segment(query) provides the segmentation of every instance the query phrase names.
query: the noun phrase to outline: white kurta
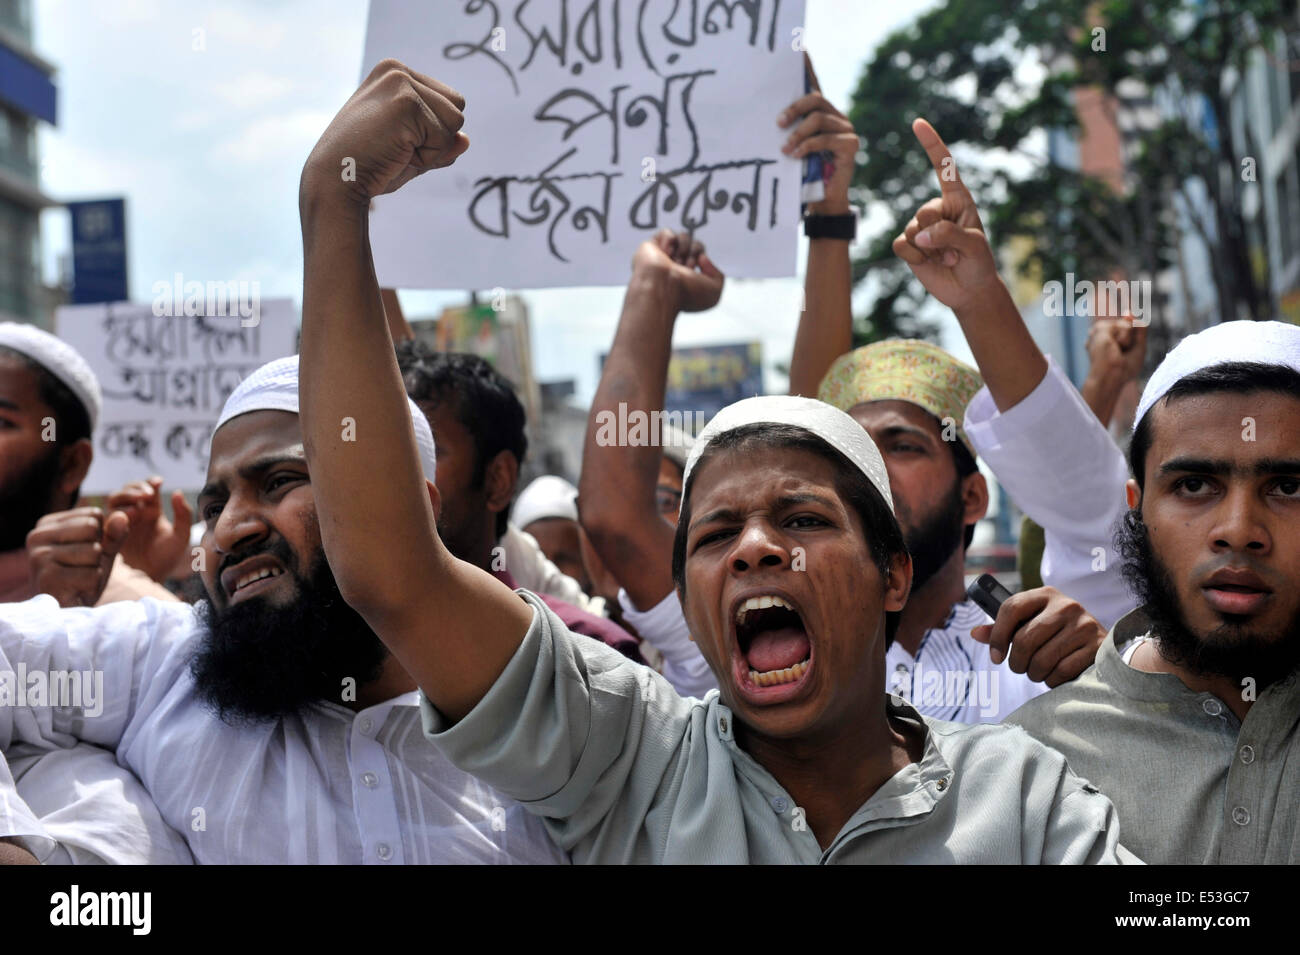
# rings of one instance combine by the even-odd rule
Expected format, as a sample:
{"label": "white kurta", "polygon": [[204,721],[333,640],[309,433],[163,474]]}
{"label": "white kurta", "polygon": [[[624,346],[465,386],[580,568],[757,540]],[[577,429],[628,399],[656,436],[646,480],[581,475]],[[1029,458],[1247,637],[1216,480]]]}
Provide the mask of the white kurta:
{"label": "white kurta", "polygon": [[978,453],[1023,512],[1045,530],[1045,549],[1041,567],[1043,582],[1074,598],[1107,629],[1138,605],[1122,578],[1112,536],[1127,507],[1125,492],[1128,470],[1123,454],[1057,364],[1049,356],[1047,373],[1037,387],[1015,407],[999,413],[986,386],[969,403],[963,425]]}
{"label": "white kurta", "polygon": [[[547,836],[539,821],[505,797],[453,767],[424,737],[415,692],[356,712],[333,702],[314,703],[296,716],[252,726],[232,727],[218,720],[200,701],[188,667],[202,633],[192,607],[144,600],[90,609],[60,609],[52,597],[39,596],[23,603],[0,605],[0,671],[96,671],[103,674],[102,708],[8,705],[0,706],[0,749],[20,742],[47,749],[89,742],[109,749],[141,780],[167,824],[184,836],[196,861],[203,863],[350,863],[567,862]],[[34,822],[0,772],[0,835],[34,836],[28,844],[49,851],[48,833],[30,830]]]}

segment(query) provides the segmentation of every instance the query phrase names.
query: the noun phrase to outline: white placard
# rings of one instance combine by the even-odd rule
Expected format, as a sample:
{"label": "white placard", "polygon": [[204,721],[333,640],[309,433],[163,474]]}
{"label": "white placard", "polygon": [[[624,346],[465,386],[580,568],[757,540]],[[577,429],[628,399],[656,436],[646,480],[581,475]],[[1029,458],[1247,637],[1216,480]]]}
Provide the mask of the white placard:
{"label": "white placard", "polygon": [[447,169],[429,173],[376,201],[371,220],[372,248],[381,285],[402,288],[518,288],[627,284],[635,246],[659,228],[693,231],[722,270],[735,277],[779,277],[795,275],[801,163],[779,152],[790,131],[777,127],[777,113],[804,92],[801,0],[371,0],[362,77],[388,56],[453,87],[464,95],[469,151]]}
{"label": "white placard", "polygon": [[99,379],[104,404],[94,436],[94,459],[81,491],[88,495],[113,493],[128,482],[162,475],[165,488],[195,490],[204,484],[211,434],[227,396],[248,374],[266,362],[296,353],[298,313],[291,300],[262,301],[256,325],[238,317],[157,316],[153,305],[125,303],[68,306],[57,309],[57,334],[85,358]]}

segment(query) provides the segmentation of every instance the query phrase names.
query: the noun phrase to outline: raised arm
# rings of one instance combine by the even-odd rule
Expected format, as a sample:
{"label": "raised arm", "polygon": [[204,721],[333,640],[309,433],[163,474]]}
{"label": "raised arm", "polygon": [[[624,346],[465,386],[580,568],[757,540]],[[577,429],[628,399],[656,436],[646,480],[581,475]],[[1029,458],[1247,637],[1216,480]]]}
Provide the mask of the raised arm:
{"label": "raised arm", "polygon": [[634,446],[617,439],[617,429],[608,426],[636,413],[649,417],[663,410],[673,327],[679,311],[701,311],[716,305],[725,279],[698,242],[664,229],[637,250],[620,320],[591,408],[584,449],[579,489],[579,519],[599,557],[641,611],[650,609],[674,590],[670,565],[674,530],[660,517],[655,495],[663,447],[647,443]]}
{"label": "raised arm", "polygon": [[954,311],[998,411],[1006,411],[1031,393],[1047,374],[1047,361],[1034,341],[1000,276],[975,204],[958,173],[956,164],[940,136],[925,119],[916,119],[912,129],[931,161],[939,180],[941,195],[924,204],[893,244],[894,253],[904,260],[931,294]]}
{"label": "raised arm", "polygon": [[[408,407],[374,270],[368,236],[368,204],[373,197],[392,192],[424,172],[450,165],[469,145],[462,129],[464,100],[456,91],[393,60],[380,63],[334,118],[307,160],[299,187],[304,249],[304,285],[300,375],[301,423],[324,549],[345,600],[358,611],[436,706],[450,720],[460,719],[482,698],[517,649],[532,619],[532,609],[490,575],[452,557],[436,534],[434,500],[421,473]],[[356,179],[345,182],[339,171],[352,162]]]}
{"label": "raised arm", "polygon": [[[790,394],[816,397],[823,377],[837,358],[852,348],[851,269],[848,238],[810,238],[803,299],[790,366]],[[779,114],[778,125],[791,130],[783,151],[790,156],[802,159],[819,150],[832,152],[828,177],[825,181],[825,199],[808,207],[809,216],[844,216],[852,213],[848,192],[860,143],[851,122],[822,95],[810,62],[806,61],[813,92],[801,97]]]}

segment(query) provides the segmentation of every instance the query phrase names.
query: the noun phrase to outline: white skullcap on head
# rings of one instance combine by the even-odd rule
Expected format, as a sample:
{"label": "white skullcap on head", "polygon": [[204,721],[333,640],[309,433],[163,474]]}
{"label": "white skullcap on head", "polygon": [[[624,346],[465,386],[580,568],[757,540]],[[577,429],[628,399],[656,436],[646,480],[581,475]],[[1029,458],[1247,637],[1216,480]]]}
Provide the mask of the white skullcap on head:
{"label": "white skullcap on head", "polygon": [[533,480],[518,497],[511,513],[511,522],[521,529],[538,520],[556,518],[578,521],[576,502],[578,491],[571,483],[556,475],[544,475]]}
{"label": "white skullcap on head", "polygon": [[[257,369],[240,383],[228,397],[213,432],[235,417],[255,411],[274,410],[299,414],[299,359],[296,355],[270,362]],[[415,403],[408,397],[407,401],[424,476],[429,481],[436,481],[436,454],[434,440],[428,421]]]}
{"label": "white skullcap on head", "polygon": [[20,353],[43,367],[70,390],[86,411],[92,431],[96,427],[102,404],[101,390],[97,378],[84,358],[70,346],[55,336],[26,323],[2,322],[0,326],[0,346]]}
{"label": "white skullcap on head", "polygon": [[660,440],[664,456],[676,463],[680,467],[685,469],[687,461],[696,439],[679,427],[665,422],[660,429]]}
{"label": "white skullcap on head", "polygon": [[1142,394],[1134,420],[1135,429],[1150,408],[1166,394],[1180,380],[1199,371],[1221,364],[1237,362],[1251,362],[1283,365],[1300,372],[1300,326],[1274,321],[1237,320],[1219,324],[1187,337],[1166,355],[1149,380]]}
{"label": "white skullcap on head", "polygon": [[888,474],[879,451],[865,430],[845,412],[816,399],[793,396],[761,396],[741,400],[721,410],[697,437],[686,465],[683,480],[684,487],[701,455],[713,439],[723,434],[751,424],[785,424],[802,428],[824,441],[842,454],[863,473],[881,495],[892,513],[893,507]]}

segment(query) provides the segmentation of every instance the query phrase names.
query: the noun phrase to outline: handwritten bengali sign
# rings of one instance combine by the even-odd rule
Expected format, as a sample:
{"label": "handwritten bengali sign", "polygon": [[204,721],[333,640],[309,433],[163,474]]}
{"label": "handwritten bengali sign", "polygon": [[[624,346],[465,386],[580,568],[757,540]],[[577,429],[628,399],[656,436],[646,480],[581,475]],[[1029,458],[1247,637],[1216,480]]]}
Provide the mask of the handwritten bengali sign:
{"label": "handwritten bengali sign", "polygon": [[291,300],[261,302],[259,323],[245,326],[241,317],[157,316],[152,306],[123,303],[62,307],[56,315],[57,334],[85,358],[99,379],[103,396],[103,408],[94,437],[94,460],[81,490],[88,495],[109,493],[134,480],[161,474],[168,487],[195,490],[204,484],[211,433],[227,397],[246,376],[266,362],[295,353],[298,327],[297,312]]}
{"label": "handwritten bengali sign", "polygon": [[362,75],[389,56],[456,88],[466,97],[466,126],[471,149],[450,168],[428,174],[377,200],[372,215],[372,245],[381,284],[405,288],[510,288],[626,284],[635,245],[660,228],[693,231],[723,270],[735,277],[793,276],[795,270],[801,165],[779,152],[788,132],[775,125],[778,112],[803,93],[802,0],[441,0],[416,4],[405,0],[371,0]]}

